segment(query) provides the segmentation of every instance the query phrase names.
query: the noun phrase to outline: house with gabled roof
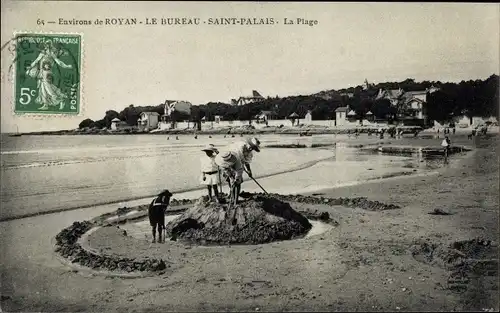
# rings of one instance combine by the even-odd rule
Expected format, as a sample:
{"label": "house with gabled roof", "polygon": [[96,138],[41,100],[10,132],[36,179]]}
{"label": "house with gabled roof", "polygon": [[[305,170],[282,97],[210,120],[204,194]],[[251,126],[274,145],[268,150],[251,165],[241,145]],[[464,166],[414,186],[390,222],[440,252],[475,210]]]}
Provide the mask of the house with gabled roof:
{"label": "house with gabled roof", "polygon": [[374,100],[385,99],[390,100],[391,106],[397,108],[397,115],[399,120],[406,121],[412,120],[414,122],[424,124],[426,119],[425,108],[425,104],[427,101],[427,95],[436,91],[439,90],[437,87],[431,86],[432,87],[425,90],[409,91],[405,91],[401,89],[387,90],[380,89]]}
{"label": "house with gabled roof", "polygon": [[259,114],[255,116],[255,120],[256,118],[257,122],[261,122],[265,123],[270,120],[273,120],[277,118],[277,113],[273,111],[265,110],[264,110],[259,113]]}
{"label": "house with gabled roof", "polygon": [[389,100],[392,106],[397,106],[398,104],[401,100],[405,92],[401,89],[395,89],[391,90],[385,89],[379,89],[379,91],[376,97],[375,96],[375,100],[384,99],[385,99]]}
{"label": "house with gabled roof", "polygon": [[158,127],[160,116],[160,114],[156,112],[142,112],[139,116],[138,122],[138,126],[140,130],[148,130],[155,129]]}
{"label": "house with gabled roof", "polygon": [[231,104],[239,106],[255,102],[261,101],[265,99],[258,91],[254,90],[253,90],[251,96],[241,96],[237,99],[231,99]]}
{"label": "house with gabled roof", "polygon": [[346,107],[339,107],[336,109],[335,110],[335,125],[340,126],[346,125],[349,124],[349,120],[347,118],[347,114],[351,111],[349,108],[349,106],[344,106]]}
{"label": "house with gabled roof", "polygon": [[163,106],[164,110],[164,114],[160,118],[161,120],[159,124],[158,128],[162,130],[176,128],[179,121],[176,121],[173,113],[176,112],[185,115],[190,115],[192,108],[192,103],[188,101],[182,100],[165,100]]}

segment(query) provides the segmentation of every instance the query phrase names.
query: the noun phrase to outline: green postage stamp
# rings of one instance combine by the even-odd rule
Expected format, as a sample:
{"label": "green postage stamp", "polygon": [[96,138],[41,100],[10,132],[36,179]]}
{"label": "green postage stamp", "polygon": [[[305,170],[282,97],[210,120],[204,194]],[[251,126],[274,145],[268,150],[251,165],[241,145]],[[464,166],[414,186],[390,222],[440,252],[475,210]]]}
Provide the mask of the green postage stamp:
{"label": "green postage stamp", "polygon": [[45,114],[61,114],[78,115],[81,110],[81,81],[82,39],[80,34],[30,34],[16,34],[14,74],[14,99],[15,103],[14,110],[16,114],[30,113]]}

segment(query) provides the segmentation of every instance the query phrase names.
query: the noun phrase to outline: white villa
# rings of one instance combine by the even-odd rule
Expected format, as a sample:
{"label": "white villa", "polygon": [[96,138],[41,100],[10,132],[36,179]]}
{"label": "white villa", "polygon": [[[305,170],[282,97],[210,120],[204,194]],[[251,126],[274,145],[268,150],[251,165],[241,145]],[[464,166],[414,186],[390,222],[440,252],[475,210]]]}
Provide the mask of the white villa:
{"label": "white villa", "polygon": [[423,121],[427,118],[424,109],[424,105],[427,101],[427,95],[434,92],[440,90],[432,85],[431,87],[425,90],[413,91],[405,91],[400,88],[391,90],[385,89],[387,90],[380,89],[375,99],[385,99],[389,100],[392,106],[398,108],[398,117],[405,119],[414,119]]}
{"label": "white villa", "polygon": [[156,112],[142,112],[138,120],[138,125],[140,130],[148,130],[155,129],[158,127],[160,115]]}

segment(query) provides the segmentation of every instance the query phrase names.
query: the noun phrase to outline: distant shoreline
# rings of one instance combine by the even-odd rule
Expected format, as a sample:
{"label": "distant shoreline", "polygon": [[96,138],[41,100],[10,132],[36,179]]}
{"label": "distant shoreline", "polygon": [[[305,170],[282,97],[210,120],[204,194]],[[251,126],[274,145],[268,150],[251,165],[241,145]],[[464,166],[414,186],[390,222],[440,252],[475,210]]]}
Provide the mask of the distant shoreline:
{"label": "distant shoreline", "polygon": [[[180,129],[166,130],[151,132],[145,132],[125,130],[120,130],[114,131],[108,130],[86,129],[50,131],[46,131],[23,133],[10,133],[9,136],[49,135],[185,135],[189,134],[194,135],[240,135],[265,134],[302,135],[306,136],[310,135],[333,134],[347,134],[357,129],[361,133],[374,132],[380,127],[368,126],[346,127],[339,128],[335,127],[312,127],[307,125],[302,127],[268,127],[256,129],[251,129],[244,127],[223,128],[197,131],[196,129]],[[393,126],[402,129],[407,133],[413,133],[417,128],[420,132],[424,128],[412,126]],[[381,128],[388,128],[386,126]]]}

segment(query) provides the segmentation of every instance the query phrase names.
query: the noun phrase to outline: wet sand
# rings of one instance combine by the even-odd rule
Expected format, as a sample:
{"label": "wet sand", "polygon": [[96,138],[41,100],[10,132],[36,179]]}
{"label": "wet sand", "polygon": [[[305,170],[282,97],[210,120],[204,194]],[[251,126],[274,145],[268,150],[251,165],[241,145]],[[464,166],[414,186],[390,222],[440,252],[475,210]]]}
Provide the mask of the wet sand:
{"label": "wet sand", "polygon": [[[59,231],[76,220],[81,221],[111,210],[102,207],[97,211],[79,210],[0,223],[3,252],[1,257],[2,271],[2,309],[9,311],[118,311],[122,312],[151,311],[293,311],[301,310],[310,311],[408,311],[481,310],[487,308],[498,309],[498,277],[480,277],[471,282],[469,289],[463,293],[457,293],[446,288],[449,273],[444,269],[419,262],[412,257],[409,249],[416,240],[427,239],[434,243],[448,243],[482,236],[496,241],[498,237],[498,152],[495,145],[498,138],[493,137],[478,144],[470,156],[440,169],[438,174],[422,177],[404,177],[321,191],[327,197],[354,197],[363,196],[369,199],[401,205],[402,209],[374,212],[357,209],[334,210],[324,207],[340,225],[323,234],[306,239],[252,246],[244,248],[234,246],[202,249],[187,249],[179,255],[174,250],[168,251],[178,262],[165,274],[151,278],[125,279],[113,278],[77,273],[59,263],[52,252],[52,240]],[[427,214],[437,207],[451,211],[453,215],[443,216]]]}

